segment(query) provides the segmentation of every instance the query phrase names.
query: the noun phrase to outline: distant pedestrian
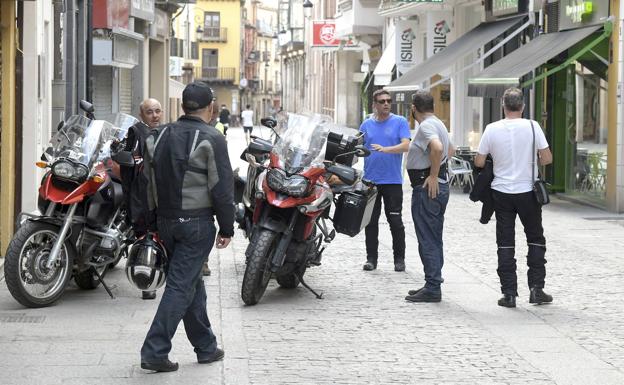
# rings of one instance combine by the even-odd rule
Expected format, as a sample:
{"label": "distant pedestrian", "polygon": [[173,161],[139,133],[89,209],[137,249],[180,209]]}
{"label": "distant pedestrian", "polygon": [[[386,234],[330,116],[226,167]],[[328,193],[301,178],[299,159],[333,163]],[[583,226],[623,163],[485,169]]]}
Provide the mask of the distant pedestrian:
{"label": "distant pedestrian", "polygon": [[[218,108],[216,103],[212,103],[214,106],[212,114],[212,118],[210,122],[209,121],[209,125],[214,126],[217,130],[218,131],[225,136],[226,130],[225,131],[225,126],[220,120],[220,116],[221,114]],[[216,102],[216,98],[215,101]]]}
{"label": "distant pedestrian", "polygon": [[227,131],[229,127],[230,119],[230,112],[227,108],[225,104],[221,104],[221,109],[219,113],[219,120],[220,122],[223,126],[223,133],[226,137],[227,135]]}
{"label": "distant pedestrian", "polygon": [[378,261],[378,239],[379,227],[378,223],[381,212],[382,200],[392,236],[393,244],[394,270],[399,272],[405,270],[405,233],[402,218],[403,185],[402,165],[403,153],[408,151],[410,139],[409,125],[405,118],[391,113],[391,97],[387,90],[378,90],[373,93],[373,99],[375,114],[361,124],[360,130],[364,135],[365,144],[372,154],[364,159],[364,178],[373,182],[377,185],[378,193],[369,224],[365,228],[367,260],[363,267],[367,272],[376,269]]}
{"label": "distant pedestrian", "polygon": [[[149,179],[148,192],[148,202],[151,209],[156,209],[158,232],[167,250],[169,258],[166,286],[156,313],[141,350],[141,368],[161,372],[178,370],[178,364],[170,361],[168,355],[172,347],[171,342],[180,321],[184,322],[185,332],[194,349],[199,363],[203,364],[221,360],[224,356],[223,350],[219,348],[206,311],[206,293],[202,275],[203,262],[215,243],[218,249],[227,247],[234,233],[233,176],[224,136],[207,123],[212,119],[213,105],[213,92],[206,83],[197,81],[186,85],[182,95],[182,106],[185,113],[177,122],[162,126],[146,139],[145,172]],[[214,215],[219,225],[218,234],[214,222]]]}
{"label": "distant pedestrian", "polygon": [[425,285],[421,289],[409,291],[406,300],[413,302],[441,302],[442,269],[444,261],[443,244],[443,234],[444,216],[449,198],[449,190],[446,165],[448,158],[454,151],[445,125],[434,113],[434,99],[429,91],[419,90],[412,97],[411,113],[414,119],[420,124],[411,144],[407,157],[407,169],[413,191],[411,204],[412,217],[418,241],[418,250],[425,274]]}
{"label": "distant pedestrian", "polygon": [[496,220],[496,237],[498,249],[498,271],[503,297],[498,301],[498,305],[508,307],[516,307],[517,287],[515,248],[515,225],[516,215],[520,217],[527,238],[528,250],[527,260],[528,268],[528,285],[530,289],[529,303],[551,303],[554,298],[543,291],[546,273],[545,264],[546,241],[543,232],[541,206],[536,199],[532,190],[534,182],[531,174],[538,175],[536,156],[541,166],[552,163],[552,155],[542,129],[537,122],[523,118],[524,104],[522,91],[516,88],[510,88],[505,91],[503,97],[503,107],[505,118],[487,126],[482,136],[474,166],[484,167],[488,153],[492,156],[493,164],[494,178],[491,184]]}
{"label": "distant pedestrian", "polygon": [[250,137],[253,130],[254,120],[254,113],[251,109],[250,105],[246,105],[246,109],[242,111],[241,115],[243,128],[247,145],[249,145],[250,141]]}

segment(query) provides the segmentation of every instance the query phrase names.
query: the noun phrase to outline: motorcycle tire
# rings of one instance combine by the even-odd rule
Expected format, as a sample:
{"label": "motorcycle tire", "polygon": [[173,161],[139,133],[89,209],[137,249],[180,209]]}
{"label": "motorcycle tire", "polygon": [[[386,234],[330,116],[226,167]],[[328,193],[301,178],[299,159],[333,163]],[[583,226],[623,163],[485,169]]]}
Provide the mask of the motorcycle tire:
{"label": "motorcycle tire", "polygon": [[[27,266],[28,270],[22,271],[23,264],[22,255],[25,251],[25,247],[29,245],[29,241],[39,234],[46,234],[52,237],[51,241],[55,240],[60,230],[58,226],[43,222],[35,222],[31,221],[23,224],[14,235],[8,247],[5,258],[4,271],[5,281],[9,291],[16,301],[29,308],[37,308],[50,306],[61,297],[71,277],[75,251],[67,239],[61,250],[61,259],[59,276],[50,282],[54,284],[52,292],[46,295],[33,295],[27,288],[23,279],[29,279],[24,275],[31,274],[30,279],[46,280],[46,276],[34,278],[34,274],[44,274],[40,263],[31,264]],[[41,246],[36,249],[39,253],[34,256],[39,263],[49,250]],[[47,242],[48,248],[51,243]]]}
{"label": "motorcycle tire", "polygon": [[[86,270],[75,274],[74,277],[74,281],[79,288],[83,290],[92,290],[98,287],[101,282],[93,270],[93,267]],[[108,270],[108,267],[106,267],[99,272],[103,279]]]}
{"label": "motorcycle tire", "polygon": [[257,232],[251,241],[253,245],[250,244],[250,250],[244,275],[241,292],[241,298],[246,305],[253,305],[257,304],[263,295],[267,287],[271,277],[271,273],[269,264],[279,241],[278,233],[267,229],[262,229]]}

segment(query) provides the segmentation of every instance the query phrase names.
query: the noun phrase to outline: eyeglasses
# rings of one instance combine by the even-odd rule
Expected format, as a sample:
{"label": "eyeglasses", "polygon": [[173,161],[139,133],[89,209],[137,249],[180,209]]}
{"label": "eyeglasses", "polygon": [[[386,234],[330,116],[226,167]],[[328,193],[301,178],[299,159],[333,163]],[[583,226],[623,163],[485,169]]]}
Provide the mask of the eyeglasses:
{"label": "eyeglasses", "polygon": [[390,99],[380,99],[382,100],[377,100],[377,103],[380,104],[391,104],[392,102],[392,100]]}

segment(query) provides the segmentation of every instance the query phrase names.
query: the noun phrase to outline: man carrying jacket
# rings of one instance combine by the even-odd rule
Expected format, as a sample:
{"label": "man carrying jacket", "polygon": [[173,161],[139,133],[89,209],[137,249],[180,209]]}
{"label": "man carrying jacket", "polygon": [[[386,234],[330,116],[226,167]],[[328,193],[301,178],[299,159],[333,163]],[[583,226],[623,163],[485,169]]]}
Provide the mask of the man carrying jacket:
{"label": "man carrying jacket", "polygon": [[[233,176],[224,136],[206,122],[211,121],[213,108],[213,92],[205,82],[194,82],[185,87],[182,97],[182,107],[185,113],[177,122],[161,127],[146,140],[145,171],[148,178],[148,207],[156,209],[158,232],[168,252],[169,260],[167,283],[157,311],[141,350],[141,365],[143,369],[165,372],[178,370],[178,363],[170,362],[168,355],[171,349],[171,342],[180,321],[184,322],[186,334],[194,348],[199,363],[209,363],[223,359],[224,352],[219,348],[207,315],[205,289],[202,278],[202,268],[204,260],[216,239],[216,248],[227,248],[234,233]],[[212,216],[216,216],[219,227],[218,234]]]}

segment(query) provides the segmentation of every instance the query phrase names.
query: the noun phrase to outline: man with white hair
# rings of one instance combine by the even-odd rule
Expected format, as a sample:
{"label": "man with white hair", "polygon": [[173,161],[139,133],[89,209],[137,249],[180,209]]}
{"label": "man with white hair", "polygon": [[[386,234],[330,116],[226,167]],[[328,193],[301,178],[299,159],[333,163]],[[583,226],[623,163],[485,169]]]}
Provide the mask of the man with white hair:
{"label": "man with white hair", "polygon": [[552,163],[552,155],[543,131],[537,122],[522,118],[525,106],[522,91],[516,88],[509,88],[503,93],[503,107],[505,118],[488,125],[483,133],[474,164],[478,167],[484,167],[488,153],[492,156],[494,176],[491,186],[493,196],[496,219],[496,234],[498,262],[498,274],[500,279],[502,296],[497,305],[510,308],[516,307],[517,287],[515,248],[515,219],[519,216],[524,228],[528,246],[527,264],[528,268],[527,277],[530,290],[529,302],[533,304],[551,303],[554,298],[543,291],[546,273],[545,266],[546,242],[542,225],[542,211],[533,191],[534,179],[538,175],[537,164],[544,165]]}

